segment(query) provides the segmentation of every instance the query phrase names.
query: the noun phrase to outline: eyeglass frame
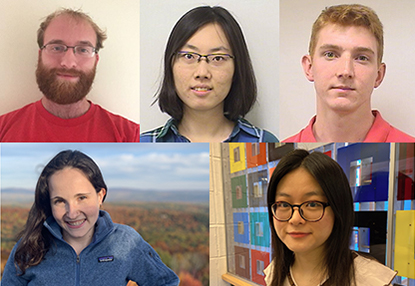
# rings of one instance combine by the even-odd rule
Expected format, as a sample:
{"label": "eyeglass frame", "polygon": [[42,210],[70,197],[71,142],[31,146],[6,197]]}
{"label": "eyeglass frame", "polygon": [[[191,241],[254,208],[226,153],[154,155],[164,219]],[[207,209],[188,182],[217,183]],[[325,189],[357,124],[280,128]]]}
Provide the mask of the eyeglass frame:
{"label": "eyeglass frame", "polygon": [[60,45],[66,47],[66,49],[62,52],[64,53],[56,53],[57,55],[66,53],[70,47],[71,48],[72,48],[74,55],[77,55],[76,51],[75,53],[75,48],[78,47],[87,46],[92,48],[93,50],[93,52],[90,57],[83,57],[86,58],[91,58],[98,53],[98,52],[97,48],[91,45],[86,45],[88,44],[81,45],[69,46],[65,44],[61,43],[48,43],[44,45],[39,49],[43,50],[49,45]]}
{"label": "eyeglass frame", "polygon": [[[330,206],[330,204],[328,203],[323,202],[315,200],[310,200],[312,201],[306,201],[298,205],[298,204],[293,205],[285,201],[278,201],[272,204],[270,208],[273,216],[275,219],[281,222],[286,222],[292,219],[294,212],[294,207],[298,207],[298,211],[302,219],[309,222],[317,222],[321,220],[324,216],[326,207]],[[319,203],[323,205],[323,210],[322,214],[320,218],[316,220],[312,220],[306,219],[303,215],[301,210],[301,206],[307,203],[311,203],[309,202],[315,202]],[[282,203],[281,202],[288,204],[291,208],[291,214],[289,218],[284,220],[278,219],[275,214],[275,211],[273,211],[273,206],[278,203]]]}
{"label": "eyeglass frame", "polygon": [[203,55],[195,52],[185,51],[179,51],[174,54],[175,55],[183,55],[188,54],[197,55],[198,57],[197,62],[195,63],[199,63],[202,59],[203,58],[205,58],[207,64],[208,63],[209,65],[210,59],[209,61],[208,56],[227,56],[231,59],[235,59],[235,56],[231,55],[232,54],[221,53],[207,54]]}

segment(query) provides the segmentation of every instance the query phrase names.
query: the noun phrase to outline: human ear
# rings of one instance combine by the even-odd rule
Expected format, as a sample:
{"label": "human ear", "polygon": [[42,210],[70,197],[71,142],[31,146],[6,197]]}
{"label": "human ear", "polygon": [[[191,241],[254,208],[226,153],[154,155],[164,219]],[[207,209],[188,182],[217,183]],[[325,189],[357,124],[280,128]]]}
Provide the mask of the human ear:
{"label": "human ear", "polygon": [[377,75],[377,79],[376,77],[374,88],[377,88],[382,82],[384,78],[386,71],[386,65],[383,63],[381,63],[378,70]]}
{"label": "human ear", "polygon": [[99,205],[101,205],[103,201],[103,199],[106,193],[106,190],[104,188],[100,188],[102,189],[96,194],[98,195]]}
{"label": "human ear", "polygon": [[311,82],[314,82],[314,77],[312,71],[312,59],[310,55],[304,55],[302,58],[302,63],[303,69],[307,79]]}

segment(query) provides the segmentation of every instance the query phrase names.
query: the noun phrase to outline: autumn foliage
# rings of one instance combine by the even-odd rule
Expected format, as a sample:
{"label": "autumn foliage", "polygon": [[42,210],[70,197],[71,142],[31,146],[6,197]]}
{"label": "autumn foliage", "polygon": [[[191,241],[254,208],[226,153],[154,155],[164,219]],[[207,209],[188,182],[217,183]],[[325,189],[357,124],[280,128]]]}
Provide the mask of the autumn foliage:
{"label": "autumn foliage", "polygon": [[[209,209],[208,205],[196,205],[180,203],[134,203],[121,205],[104,203],[104,209],[109,212],[114,222],[129,225],[138,231],[141,235],[158,253],[165,264],[178,274],[181,280],[180,286],[190,285],[195,286],[209,285]],[[1,211],[1,271],[3,272],[4,267],[11,250],[16,242],[16,234],[22,230],[27,218],[29,207],[2,206]],[[137,285],[131,282],[127,286]]]}

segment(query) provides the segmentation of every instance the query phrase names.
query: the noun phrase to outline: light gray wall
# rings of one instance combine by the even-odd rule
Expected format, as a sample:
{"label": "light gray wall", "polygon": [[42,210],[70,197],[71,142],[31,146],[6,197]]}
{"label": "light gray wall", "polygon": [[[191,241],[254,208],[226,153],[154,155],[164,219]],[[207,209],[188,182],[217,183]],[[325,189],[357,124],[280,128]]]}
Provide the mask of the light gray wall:
{"label": "light gray wall", "polygon": [[415,2],[411,0],[390,1],[386,0],[345,1],[322,0],[318,1],[290,0],[280,0],[280,104],[279,108],[280,128],[280,138],[283,139],[296,133],[307,125],[310,119],[315,113],[315,93],[313,84],[306,79],[302,69],[301,62],[302,56],[308,53],[308,46],[312,25],[322,10],[327,6],[347,3],[351,4],[357,2],[370,7],[375,10],[384,26],[385,47],[383,60],[386,64],[386,73],[384,81],[372,94],[372,107],[381,111],[382,117],[395,127],[415,136],[415,98],[413,89],[415,56],[415,35],[412,31],[415,26]]}
{"label": "light gray wall", "polygon": [[40,24],[46,16],[61,7],[79,9],[89,14],[100,27],[107,30],[108,39],[104,43],[104,48],[99,52],[100,58],[97,68],[97,73],[92,90],[88,96],[90,100],[115,113],[120,114],[138,123],[140,118],[139,77],[139,1],[133,0],[114,1],[106,0],[41,0],[37,1],[27,0],[16,0],[12,1],[0,0],[0,36],[2,44],[0,46],[0,84],[1,88],[0,99],[0,114],[14,110],[39,99],[43,96],[36,85],[35,72],[37,63],[38,51],[36,32]]}
{"label": "light gray wall", "polygon": [[258,101],[253,110],[248,114],[247,119],[255,125],[269,130],[278,136],[279,131],[278,122],[278,43],[278,1],[260,0],[242,0],[202,1],[182,0],[178,1],[160,0],[156,1],[146,0],[141,0],[140,6],[141,62],[141,130],[145,131],[163,125],[169,116],[161,113],[157,104],[151,106],[156,92],[162,77],[162,62],[165,45],[171,30],[181,16],[194,7],[205,5],[219,5],[229,10],[239,23],[244,33],[249,49],[258,83]]}

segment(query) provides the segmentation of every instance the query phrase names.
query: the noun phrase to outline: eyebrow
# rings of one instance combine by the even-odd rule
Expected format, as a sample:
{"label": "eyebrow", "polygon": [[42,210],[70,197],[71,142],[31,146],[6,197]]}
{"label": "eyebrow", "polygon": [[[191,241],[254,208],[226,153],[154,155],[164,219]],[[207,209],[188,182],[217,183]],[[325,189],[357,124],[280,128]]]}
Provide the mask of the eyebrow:
{"label": "eyebrow", "polygon": [[[218,46],[220,47],[216,47],[209,50],[210,53],[214,52],[223,51],[230,52],[230,49],[227,48],[223,46]],[[196,51],[200,52],[200,49],[195,46],[190,44],[186,44],[184,47],[195,50]]]}
{"label": "eyebrow", "polygon": [[[75,194],[74,198],[75,197],[77,197],[92,194],[89,192],[87,193],[79,193]],[[51,201],[55,199],[61,199],[65,200],[65,199],[59,196],[55,196],[55,197],[50,198]]]}
{"label": "eyebrow", "polygon": [[[333,50],[343,50],[343,48],[337,45],[329,44],[324,44],[317,49],[320,50],[328,50],[326,49]],[[357,47],[352,50],[358,52],[363,52],[370,53],[374,55],[375,53],[371,48],[365,47]]]}
{"label": "eyebrow", "polygon": [[[66,44],[63,40],[56,39],[54,39],[50,41],[46,44],[63,44],[67,45]],[[79,41],[74,45],[88,45],[94,47],[94,45],[89,41]]]}
{"label": "eyebrow", "polygon": [[[311,191],[306,193],[302,196],[304,197],[319,196],[324,196],[324,194],[319,193],[321,192],[315,191]],[[290,194],[282,192],[278,193],[277,191],[276,197],[282,197],[291,198],[292,196]]]}

